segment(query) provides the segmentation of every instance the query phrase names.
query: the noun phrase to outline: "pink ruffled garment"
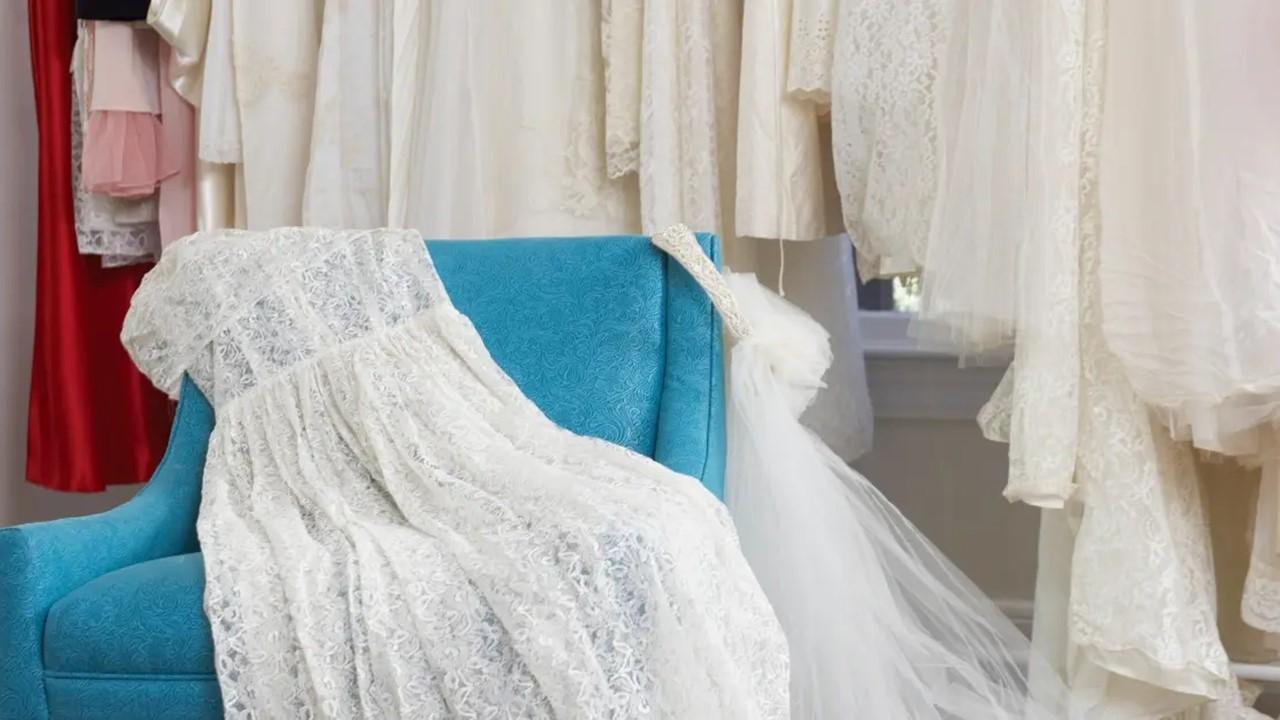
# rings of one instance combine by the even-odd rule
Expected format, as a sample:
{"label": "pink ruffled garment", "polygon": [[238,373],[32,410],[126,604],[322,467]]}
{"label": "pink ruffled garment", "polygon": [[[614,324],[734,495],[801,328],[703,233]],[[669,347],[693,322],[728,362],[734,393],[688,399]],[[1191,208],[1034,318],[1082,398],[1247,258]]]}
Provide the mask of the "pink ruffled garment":
{"label": "pink ruffled garment", "polygon": [[160,183],[178,172],[180,160],[164,150],[164,131],[160,117],[161,109],[160,46],[158,37],[153,30],[124,23],[94,21],[88,26],[86,62],[89,113],[82,159],[82,183],[87,191],[119,197],[145,197],[156,192]]}

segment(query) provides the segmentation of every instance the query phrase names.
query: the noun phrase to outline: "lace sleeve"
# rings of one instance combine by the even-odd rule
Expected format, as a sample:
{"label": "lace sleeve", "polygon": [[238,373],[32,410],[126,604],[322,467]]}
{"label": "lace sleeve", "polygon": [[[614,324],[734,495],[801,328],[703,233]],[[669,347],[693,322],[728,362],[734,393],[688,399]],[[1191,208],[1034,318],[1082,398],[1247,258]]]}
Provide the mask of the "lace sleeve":
{"label": "lace sleeve", "polygon": [[836,28],[835,0],[795,0],[792,11],[786,84],[786,92],[793,98],[810,100],[824,107],[830,105],[831,87],[831,76]]}

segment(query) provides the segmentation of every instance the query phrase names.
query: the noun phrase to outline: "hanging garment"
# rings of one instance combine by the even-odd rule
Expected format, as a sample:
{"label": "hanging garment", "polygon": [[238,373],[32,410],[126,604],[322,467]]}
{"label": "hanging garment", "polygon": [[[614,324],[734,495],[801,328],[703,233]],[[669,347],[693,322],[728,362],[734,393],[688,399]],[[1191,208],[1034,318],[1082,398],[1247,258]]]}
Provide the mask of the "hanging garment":
{"label": "hanging garment", "polygon": [[161,147],[167,166],[173,169],[173,174],[162,181],[158,193],[158,220],[161,243],[163,247],[196,230],[196,133],[194,108],[181,95],[170,81],[173,52],[163,47],[159,63],[161,120]]}
{"label": "hanging garment", "polygon": [[733,224],[736,120],[742,5],[731,0],[646,1],[643,8],[641,53],[640,144],[638,171],[642,231],[651,234],[680,221],[697,230],[713,232],[731,238],[739,234]]}
{"label": "hanging garment", "polygon": [[[1128,385],[1119,362],[1106,348],[1102,338],[1097,273],[1097,232],[1082,235],[1081,408],[1075,460],[1078,491],[1065,507],[1077,519],[1069,525],[1056,518],[1065,512],[1053,509],[1043,525],[1036,597],[1035,650],[1057,659],[1075,699],[1091,717],[1124,718],[1172,716],[1213,703],[1218,718],[1260,718],[1244,702],[1217,629],[1217,592],[1209,526],[1191,448],[1171,439]],[[1006,439],[998,425],[1009,417],[1006,396],[998,395],[983,412],[989,436]],[[1028,433],[1021,442],[1034,443],[1038,437]],[[1023,449],[1011,444],[1011,457]]]}
{"label": "hanging garment", "polygon": [[604,66],[604,85],[605,97],[604,122],[606,171],[609,178],[616,179],[628,174],[638,172],[641,137],[641,108],[643,92],[643,66],[644,0],[604,0],[601,4],[601,53]]}
{"label": "hanging garment", "polygon": [[324,10],[317,74],[314,117],[302,212],[305,224],[322,227],[349,228],[381,227],[387,225],[389,137],[389,98],[387,90],[391,83],[392,0],[370,0],[358,3],[326,3]]}
{"label": "hanging garment", "polygon": [[[1202,477],[1190,447],[1171,438],[1130,384],[1123,364],[1109,346],[1103,330],[1108,307],[1103,297],[1101,198],[1110,186],[1099,184],[1103,116],[1115,110],[1102,100],[1113,54],[1127,52],[1133,45],[1112,42],[1112,12],[1134,10],[1126,4],[1092,0],[1082,4],[1040,9],[1038,39],[1026,44],[1031,82],[1028,203],[1033,212],[1027,227],[1042,229],[1023,238],[1018,283],[1008,287],[1016,305],[1017,342],[1012,366],[980,418],[987,436],[1011,443],[1008,497],[1044,507],[1036,599],[1035,647],[1053,660],[1090,717],[1257,718],[1231,672],[1218,623],[1218,597],[1231,597],[1239,587],[1217,587],[1214,552],[1227,552],[1210,534],[1210,515],[1232,515],[1219,501],[1206,508]],[[1240,623],[1225,623],[1235,647],[1241,647]]]}
{"label": "hanging garment", "polygon": [[1280,240],[1280,91],[1270,80],[1280,69],[1280,47],[1273,41],[1280,29],[1280,6],[1260,0],[1233,0],[1207,5],[1186,0],[1162,4],[1148,12],[1120,4],[1110,10],[1109,31],[1115,34],[1109,55],[1101,174],[1105,234],[1101,252],[1104,330],[1137,393],[1157,410],[1177,436],[1190,439],[1199,447],[1235,455],[1265,453],[1280,425],[1280,268],[1275,259]]}
{"label": "hanging garment", "polygon": [[101,269],[96,259],[83,259],[77,251],[71,176],[71,111],[73,104],[70,73],[75,29],[72,0],[33,0],[28,4],[40,157],[36,319],[29,412],[26,477],[32,482],[59,490],[101,491],[109,484],[144,482],[164,452],[171,410],[163,395],[152,390],[130,363],[118,340],[121,321],[143,270],[136,268]]}
{"label": "hanging garment", "polygon": [[742,63],[738,111],[736,210],[736,232],[742,236],[786,240],[813,240],[834,234],[828,222],[825,200],[828,193],[823,175],[823,153],[831,151],[819,135],[819,110],[826,109],[829,99],[829,27],[820,30],[823,15],[809,17],[810,3],[775,0],[745,5],[743,13]]}
{"label": "hanging garment", "polygon": [[1273,633],[1280,630],[1280,543],[1277,539],[1280,409],[1280,378],[1271,348],[1280,341],[1277,296],[1280,280],[1273,261],[1279,224],[1275,208],[1280,192],[1280,136],[1271,120],[1280,112],[1280,93],[1264,80],[1280,69],[1280,55],[1271,39],[1280,27],[1280,12],[1270,3],[1236,0],[1205,6],[1190,2],[1169,3],[1145,13],[1117,2],[1109,10],[1107,75],[1101,168],[1103,237],[1100,264],[1104,333],[1134,389],[1174,434],[1202,448],[1243,457],[1263,467],[1250,562],[1241,609],[1248,624]]}
{"label": "hanging garment", "polygon": [[449,301],[418,233],[411,231],[331,231],[285,228],[263,234],[226,231],[191,236],[171,246],[136,295],[122,336],[131,354],[157,386],[175,395],[185,372],[201,387],[215,408],[198,529],[206,565],[206,609],[212,621],[224,708],[229,716],[294,717],[315,714],[369,718],[506,715],[523,718],[579,717],[780,718],[787,716],[787,647],[774,615],[741,555],[726,510],[699,482],[618,446],[567,432],[549,421],[492,360],[471,323]]}
{"label": "hanging garment", "polygon": [[125,21],[141,21],[145,19],[149,8],[149,0],[76,0],[76,15],[82,20]]}
{"label": "hanging garment", "polygon": [[831,4],[834,18],[831,83],[833,153],[846,229],[859,252],[858,271],[867,279],[914,272],[922,265],[929,235],[941,158],[937,101],[939,71],[948,31],[946,5],[938,0],[863,0]]}
{"label": "hanging garment", "polygon": [[[229,26],[224,16],[220,24],[213,23],[211,0],[155,0],[148,11],[148,23],[171,47],[168,81],[174,91],[189,105],[190,122],[197,137],[192,185],[196,229],[213,229],[243,225],[244,207],[236,202],[236,186],[237,166],[202,160],[200,138],[215,134],[216,126],[201,127],[198,134],[195,128],[207,117],[201,108],[204,101],[205,56],[218,53],[208,47],[225,48],[226,31]],[[170,182],[178,199],[171,204],[174,230],[165,235],[182,236],[176,229],[188,213],[181,205],[186,202],[184,170]],[[185,145],[187,141],[177,136],[183,132],[180,126],[167,141]],[[227,98],[211,92],[210,102]],[[229,106],[234,109],[234,95]]]}
{"label": "hanging garment", "polygon": [[[498,5],[458,1],[386,0],[392,6],[394,35],[389,127],[389,223],[417,229],[428,237],[461,238],[611,234],[639,231],[639,200],[633,179],[609,180],[604,165],[604,96],[599,3],[579,0],[550,4]],[[344,28],[342,37],[356,44],[369,42]],[[501,54],[480,49],[501,47]]]}
{"label": "hanging garment", "polygon": [[206,209],[197,213],[206,224],[264,228],[301,223],[313,116],[322,4],[313,0],[284,0],[266,3],[255,0],[231,0],[209,4],[195,1],[166,0],[152,14],[152,21],[169,27],[171,35],[185,34],[200,26],[207,12],[208,31],[202,55],[195,55],[191,46],[184,44],[179,90],[194,95],[195,77],[199,78],[198,158],[208,163],[237,166],[233,168],[203,168],[197,194]]}
{"label": "hanging garment", "polygon": [[[735,229],[740,237],[726,241],[729,267],[754,272],[771,283],[777,277],[788,299],[807,311],[828,330],[835,357],[825,379],[825,386],[804,413],[804,421],[839,455],[849,461],[870,450],[873,424],[858,323],[853,253],[847,237],[839,236],[839,219],[830,216],[839,203],[827,201],[835,197],[829,129],[819,116],[829,109],[832,18],[824,0],[794,3],[787,0],[746,4],[743,9],[742,67],[739,85]],[[762,239],[804,242],[767,243]]]}
{"label": "hanging garment", "polygon": [[86,25],[84,60],[87,116],[81,178],[86,190],[96,193],[131,198],[150,196],[156,192],[160,182],[176,173],[177,159],[165,151],[160,115],[161,109],[160,45],[158,36],[148,28],[108,22],[91,22]]}
{"label": "hanging garment", "polygon": [[1062,68],[1060,58],[1042,51],[1041,44],[1056,45],[1055,29],[1045,26],[1045,18],[1061,14],[1055,4],[1002,0],[945,4],[945,44],[934,97],[937,132],[937,187],[920,264],[920,303],[911,331],[921,345],[956,351],[962,358],[981,360],[991,355],[1002,361],[1014,338],[1016,301],[1011,289],[1018,287],[1019,254],[1034,214],[1029,191],[1032,176],[1028,158],[1034,123],[1044,111],[1034,103],[1048,102],[1050,112],[1058,110],[1056,93],[1045,91],[1042,99],[1033,89],[1033,81],[1054,83],[1058,78],[1040,76],[1041,65],[1070,74],[1075,68]]}
{"label": "hanging garment", "polygon": [[209,40],[211,0],[152,0],[145,20],[172,49],[168,80],[176,91],[191,105],[199,106],[201,98],[205,48]]}
{"label": "hanging garment", "polygon": [[[1029,125],[1037,130],[1026,145],[1030,164],[1028,233],[1020,241],[1021,264],[1016,278],[1005,288],[1020,309],[1014,325],[1017,339],[1013,360],[999,387],[991,411],[998,407],[1009,413],[998,421],[984,415],[978,419],[984,426],[1004,425],[998,434],[1010,443],[1008,480],[1004,497],[1043,508],[1062,509],[1075,492],[1079,436],[1081,339],[1081,247],[1085,233],[1097,234],[1099,221],[1098,156],[1105,60],[1106,6],[1102,0],[1090,0],[1083,4],[1044,6],[1039,26],[1024,30],[1037,35],[1037,41],[1024,43],[1029,77],[1034,78],[1028,100]],[[1003,248],[1009,247],[1002,239],[992,239]]]}
{"label": "hanging garment", "polygon": [[85,120],[88,114],[86,99],[85,55],[86,23],[81,23],[77,43],[73,52],[71,140],[72,162],[71,172],[77,245],[80,254],[102,256],[102,267],[116,267],[141,262],[152,262],[158,256],[160,245],[157,198],[153,195],[139,198],[120,198],[87,191],[81,181],[81,168],[85,142]]}
{"label": "hanging garment", "polygon": [[[729,239],[736,236],[733,221],[736,123],[742,13],[742,4],[724,0],[696,0],[692,2],[616,0],[603,4],[601,31],[605,78],[604,109],[606,170],[609,178],[635,177],[639,184],[640,224],[643,232],[652,233],[679,221]],[[726,250],[732,257],[734,244],[726,242]]]}
{"label": "hanging garment", "polygon": [[810,45],[803,57],[831,57],[835,67],[822,79],[830,84],[833,152],[845,224],[859,252],[859,270],[865,279],[919,272],[922,297],[910,331],[921,346],[957,353],[966,360],[1006,360],[1016,329],[1017,289],[1027,243],[1047,232],[1061,233],[1072,216],[1061,212],[1064,186],[1074,187],[1072,139],[1062,140],[1079,99],[1079,63],[1065,63],[1063,52],[1079,54],[1079,3],[968,2],[865,0],[843,3],[809,0],[800,7],[812,35],[830,46]]}

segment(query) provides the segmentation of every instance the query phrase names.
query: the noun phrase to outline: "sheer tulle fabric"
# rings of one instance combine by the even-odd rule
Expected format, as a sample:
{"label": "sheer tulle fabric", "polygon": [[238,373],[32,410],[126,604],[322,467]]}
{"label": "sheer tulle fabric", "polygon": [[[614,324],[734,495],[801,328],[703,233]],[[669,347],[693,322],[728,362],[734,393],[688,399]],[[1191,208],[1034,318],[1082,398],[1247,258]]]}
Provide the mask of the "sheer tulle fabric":
{"label": "sheer tulle fabric", "polygon": [[1213,3],[1180,0],[1140,8],[1124,3],[1111,3],[1101,172],[1103,227],[1101,266],[1105,334],[1139,396],[1155,407],[1178,436],[1191,439],[1200,447],[1239,455],[1263,452],[1258,426],[1274,426],[1280,414],[1280,267],[1273,260],[1280,238],[1280,138],[1274,123],[1280,115],[1280,45],[1274,40],[1280,23],[1280,6],[1266,0],[1235,0]]}
{"label": "sheer tulle fabric", "polygon": [[1031,126],[1031,79],[1036,67],[1038,9],[1049,4],[1019,0],[996,0],[989,2],[960,2],[948,6],[947,32],[935,99],[939,135],[938,190],[921,265],[921,302],[912,332],[926,346],[959,351],[963,357],[980,359],[1011,344],[1015,326],[1018,251],[1027,233],[1032,210],[1028,193],[1028,156]]}
{"label": "sheer tulle fabric", "polygon": [[975,360],[998,355],[1010,345],[1014,334],[1019,250],[1036,212],[1029,190],[1032,130],[1041,118],[1032,102],[1056,109],[1057,96],[1033,97],[1040,71],[1061,61],[1041,47],[1056,35],[1040,31],[1050,4],[1007,0],[946,3],[938,0],[876,1],[840,2],[835,22],[831,77],[833,151],[845,225],[858,250],[859,273],[866,278],[920,272],[922,297],[912,332],[923,346],[957,352]]}
{"label": "sheer tulle fabric", "polygon": [[550,422],[491,359],[470,322],[451,305],[417,232],[345,232],[288,228],[262,233],[197,234],[172,245],[136,294],[123,337],[134,359],[160,387],[174,393],[185,371],[211,397],[217,416],[206,465],[198,529],[206,563],[206,607],[214,634],[218,678],[228,718],[378,718],[471,717],[568,718],[782,718],[787,714],[787,649],[776,619],[740,552],[727,512],[697,481],[611,443],[575,435]]}
{"label": "sheer tulle fabric", "polygon": [[150,113],[117,111],[91,111],[85,130],[85,142],[81,173],[85,189],[90,192],[126,198],[144,197],[155,193],[161,182],[176,174],[175,158],[164,152],[163,129],[159,116]]}
{"label": "sheer tulle fabric", "polygon": [[1066,692],[1051,670],[1038,674],[1035,699],[1029,699],[1027,667],[1040,668],[1026,638],[871,483],[854,471],[797,420],[820,386],[832,359],[825,331],[811,317],[767,290],[750,274],[719,275],[687,232],[671,228],[654,241],[680,261],[708,291],[736,342],[730,354],[726,498],[747,558],[778,615],[790,646],[792,716],[803,719],[880,718],[899,720],[1057,720],[1073,717]]}

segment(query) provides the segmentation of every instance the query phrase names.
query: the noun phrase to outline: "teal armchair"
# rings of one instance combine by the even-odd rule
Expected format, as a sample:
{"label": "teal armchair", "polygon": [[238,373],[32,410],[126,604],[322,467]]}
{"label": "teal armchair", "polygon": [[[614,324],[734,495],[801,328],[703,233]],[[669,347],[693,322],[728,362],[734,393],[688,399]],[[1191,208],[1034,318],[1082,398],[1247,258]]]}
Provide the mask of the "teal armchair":
{"label": "teal armchair", "polygon": [[[0,529],[0,720],[92,719],[96,720],[197,719],[222,717],[209,627],[202,608],[203,567],[195,531],[204,457],[215,417],[203,394],[189,381],[184,384],[167,451],[149,484],[129,502],[98,515]],[[643,237],[612,237],[429,243],[436,265],[455,304],[472,318],[496,360],[551,419],[572,430],[616,442],[699,479],[717,496],[723,489],[723,385],[719,323],[698,284]],[[718,262],[719,245],[713,236],[699,236],[705,250]]]}

